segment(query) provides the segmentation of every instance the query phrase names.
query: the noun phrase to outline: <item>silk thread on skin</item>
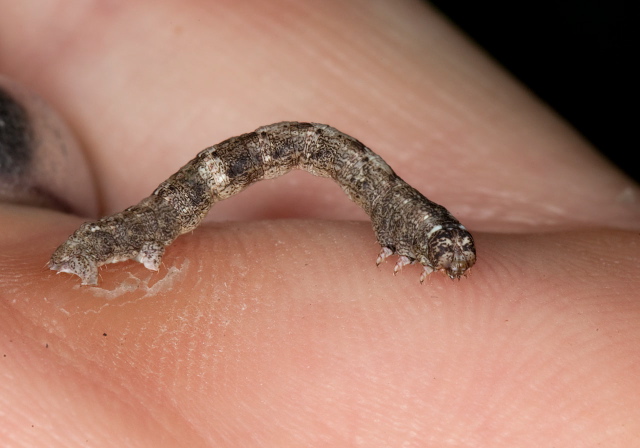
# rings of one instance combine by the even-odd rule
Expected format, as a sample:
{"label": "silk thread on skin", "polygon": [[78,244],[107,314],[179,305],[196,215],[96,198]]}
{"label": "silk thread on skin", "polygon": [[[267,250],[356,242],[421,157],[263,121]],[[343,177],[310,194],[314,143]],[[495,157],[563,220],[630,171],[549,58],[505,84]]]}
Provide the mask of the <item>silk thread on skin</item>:
{"label": "silk thread on skin", "polygon": [[259,180],[275,178],[295,169],[302,169],[318,176],[331,178],[337,182],[350,199],[362,207],[370,217],[375,234],[382,248],[376,264],[393,254],[399,255],[394,274],[407,264],[420,263],[424,268],[419,282],[435,271],[442,271],[453,279],[461,279],[477,261],[473,237],[447,209],[429,200],[399,177],[382,158],[357,140],[325,124],[290,122],[281,122],[261,127],[252,132],[228,139],[203,151],[160,185],[153,193],[139,203],[120,212],[93,222],[85,222],[52,255],[48,266],[53,270],[77,275],[84,285],[96,285],[98,281],[98,266],[132,259],[155,271],[159,269],[166,247],[179,236],[196,228],[216,202],[229,198]]}

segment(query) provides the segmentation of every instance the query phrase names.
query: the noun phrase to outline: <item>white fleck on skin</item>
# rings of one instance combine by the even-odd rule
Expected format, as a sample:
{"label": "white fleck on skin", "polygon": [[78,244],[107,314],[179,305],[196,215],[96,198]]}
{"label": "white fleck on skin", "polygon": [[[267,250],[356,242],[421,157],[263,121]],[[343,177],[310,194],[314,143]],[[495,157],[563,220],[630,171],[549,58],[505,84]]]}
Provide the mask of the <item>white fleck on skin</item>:
{"label": "white fleck on skin", "polygon": [[97,285],[99,266],[131,259],[141,262],[149,270],[158,270],[166,247],[179,236],[196,228],[216,202],[229,198],[259,180],[278,177],[293,169],[303,169],[315,175],[334,179],[353,202],[361,206],[370,217],[374,231],[382,249],[376,261],[378,265],[393,253],[399,255],[394,274],[408,264],[420,263],[425,267],[420,278],[420,283],[432,272],[440,270],[453,279],[460,279],[475,264],[476,256],[473,237],[445,208],[429,200],[401,179],[383,159],[357,140],[327,125],[311,123],[282,122],[262,127],[253,132],[231,138],[204,150],[156,189],[149,197],[119,213],[82,225],[53,254],[49,262],[50,269],[79,276],[83,285]]}

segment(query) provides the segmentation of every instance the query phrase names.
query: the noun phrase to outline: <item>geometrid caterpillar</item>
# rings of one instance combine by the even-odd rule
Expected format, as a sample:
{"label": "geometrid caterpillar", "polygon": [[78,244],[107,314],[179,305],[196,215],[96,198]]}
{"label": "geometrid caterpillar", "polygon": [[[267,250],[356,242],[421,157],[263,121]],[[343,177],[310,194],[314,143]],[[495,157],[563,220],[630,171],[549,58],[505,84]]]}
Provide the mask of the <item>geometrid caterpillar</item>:
{"label": "geometrid caterpillar", "polygon": [[395,253],[399,256],[394,272],[411,263],[421,263],[424,267],[420,282],[432,271],[443,270],[451,279],[459,279],[476,261],[474,242],[470,233],[443,207],[430,201],[396,175],[383,159],[357,140],[327,125],[311,123],[283,122],[262,127],[253,132],[229,139],[204,150],[138,204],[111,216],[83,224],[53,254],[49,263],[51,269],[80,276],[83,285],[97,285],[99,265],[133,259],[139,261],[148,269],[158,270],[166,247],[180,235],[197,227],[214,203],[232,196],[258,180],[274,178],[296,168],[305,170],[315,175],[334,179],[351,199],[362,207],[371,218],[374,231],[382,248],[376,263]]}

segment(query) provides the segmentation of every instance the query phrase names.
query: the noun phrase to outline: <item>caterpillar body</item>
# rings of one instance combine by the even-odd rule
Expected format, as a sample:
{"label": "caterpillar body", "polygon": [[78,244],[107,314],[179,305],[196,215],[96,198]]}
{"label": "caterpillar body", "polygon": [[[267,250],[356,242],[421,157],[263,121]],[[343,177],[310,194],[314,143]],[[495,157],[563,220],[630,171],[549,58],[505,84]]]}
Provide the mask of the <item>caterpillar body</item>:
{"label": "caterpillar body", "polygon": [[393,272],[408,264],[419,263],[424,267],[420,281],[433,271],[443,270],[451,279],[459,279],[475,264],[476,256],[473,237],[459,221],[443,207],[429,200],[399,177],[382,158],[356,139],[325,124],[290,122],[282,122],[259,128],[253,132],[234,137],[205,149],[139,203],[123,211],[96,221],[83,223],[52,255],[48,266],[53,270],[77,275],[85,286],[98,283],[98,266],[131,259],[141,262],[147,269],[158,270],[166,247],[179,236],[196,228],[216,202],[229,198],[259,180],[278,177],[293,169],[302,169],[318,176],[333,178],[353,202],[361,206],[370,217],[378,241],[382,247],[377,264],[392,254],[400,255]]}

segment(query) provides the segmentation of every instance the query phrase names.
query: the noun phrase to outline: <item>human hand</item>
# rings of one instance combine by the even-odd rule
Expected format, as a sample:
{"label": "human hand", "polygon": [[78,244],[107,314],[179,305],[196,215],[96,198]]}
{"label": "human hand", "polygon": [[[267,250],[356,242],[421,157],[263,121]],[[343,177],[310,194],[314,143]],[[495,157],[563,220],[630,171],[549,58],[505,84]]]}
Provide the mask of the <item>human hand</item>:
{"label": "human hand", "polygon": [[0,260],[1,342],[5,375],[0,435],[15,444],[50,445],[56,439],[67,444],[106,446],[396,445],[539,446],[543,444],[628,446],[638,435],[638,267],[639,190],[424,5],[419,3],[321,2],[278,2],[241,4],[221,2],[96,4],[49,2],[49,12],[38,2],[6,5],[0,18],[0,70],[40,93],[66,119],[87,152],[103,213],[110,214],[135,203],[205,146],[282,119],[327,123],[359,139],[381,155],[406,181],[453,212],[475,235],[479,259],[469,278],[456,282],[437,275],[420,286],[416,267],[392,277],[392,262],[375,269],[377,242],[364,214],[333,183],[298,172],[256,186],[212,209],[210,222],[172,244],[157,275],[132,262],[104,267],[99,288],[80,287],[76,277],[57,275],[43,267],[52,251],[85,219],[49,210],[7,204],[0,208],[3,256]]}

